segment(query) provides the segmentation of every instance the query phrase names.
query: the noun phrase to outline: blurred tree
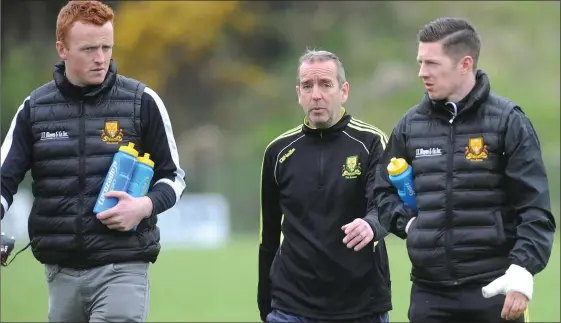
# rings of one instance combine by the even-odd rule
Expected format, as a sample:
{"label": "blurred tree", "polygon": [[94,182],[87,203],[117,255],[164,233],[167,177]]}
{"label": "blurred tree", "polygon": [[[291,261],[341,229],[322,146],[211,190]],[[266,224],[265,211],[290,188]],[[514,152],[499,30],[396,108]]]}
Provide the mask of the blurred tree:
{"label": "blurred tree", "polygon": [[258,50],[247,52],[245,44],[250,44],[252,48],[265,48],[275,44],[276,37],[254,37],[255,26],[255,16],[238,1],[218,2],[196,1],[151,1],[149,2],[122,2],[118,4],[115,28],[116,45],[113,51],[120,73],[139,79],[160,92],[163,96],[189,98],[191,107],[182,106],[178,117],[184,120],[188,120],[186,126],[197,124],[206,120],[216,120],[218,115],[227,117],[229,113],[218,113],[219,102],[227,95],[223,89],[234,90],[227,85],[239,85],[249,88],[260,89],[259,84],[263,83],[265,73],[261,66],[269,55]]}
{"label": "blurred tree", "polygon": [[[196,1],[150,1],[148,2],[123,2],[119,4],[115,30],[116,44],[114,51],[114,56],[119,63],[120,70],[124,73],[140,79],[156,89],[164,89],[169,80],[179,73],[184,65],[195,62],[199,65],[205,58],[223,39],[223,34],[227,26],[239,33],[248,33],[252,27],[252,16],[240,10],[240,5],[239,1],[218,2]],[[183,81],[189,84],[196,83],[196,79],[188,78]]]}

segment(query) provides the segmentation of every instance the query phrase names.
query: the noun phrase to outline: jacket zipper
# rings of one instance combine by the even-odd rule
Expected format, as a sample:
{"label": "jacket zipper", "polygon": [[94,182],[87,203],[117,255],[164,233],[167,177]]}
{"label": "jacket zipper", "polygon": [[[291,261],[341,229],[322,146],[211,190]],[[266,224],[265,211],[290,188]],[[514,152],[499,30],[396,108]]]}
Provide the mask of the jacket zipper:
{"label": "jacket zipper", "polygon": [[453,286],[458,284],[456,277],[456,274],[452,260],[452,236],[453,220],[452,199],[453,177],[453,169],[455,150],[455,131],[453,122],[457,115],[457,108],[453,103],[454,112],[452,112],[452,117],[449,121],[449,144],[447,164],[447,174],[446,197],[446,222],[445,245],[445,249],[448,269],[453,280]]}
{"label": "jacket zipper", "polygon": [[323,179],[323,135],[321,131],[320,134],[320,145],[319,164],[319,182],[318,180],[319,186],[320,188],[324,186]]}
{"label": "jacket zipper", "polygon": [[81,249],[83,244],[83,231],[82,225],[83,221],[82,217],[85,212],[84,194],[85,184],[85,143],[86,139],[85,126],[85,119],[84,102],[80,100],[80,127],[79,150],[79,169],[78,173],[79,181],[79,209],[77,223],[77,235],[78,239],[79,249]]}

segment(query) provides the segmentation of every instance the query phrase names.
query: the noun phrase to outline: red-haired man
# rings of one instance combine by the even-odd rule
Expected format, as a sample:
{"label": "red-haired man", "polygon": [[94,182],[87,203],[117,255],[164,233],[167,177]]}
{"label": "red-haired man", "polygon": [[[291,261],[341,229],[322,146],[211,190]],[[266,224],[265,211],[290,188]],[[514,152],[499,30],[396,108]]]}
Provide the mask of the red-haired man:
{"label": "red-haired man", "polygon": [[[112,59],[114,13],[110,7],[98,1],[71,1],[60,11],[57,21],[56,48],[61,60],[54,68],[54,80],[32,91],[18,109],[1,148],[1,192],[2,218],[9,207],[24,175],[30,168],[33,178],[34,203],[29,220],[29,238],[35,258],[46,266],[49,300],[48,321],[70,321],[77,322],[100,321],[131,321],[144,322],[147,318],[149,294],[148,271],[149,263],[156,261],[160,250],[159,231],[156,225],[156,215],[174,206],[178,201],[184,189],[184,171],[180,168],[177,150],[168,114],[162,101],[154,91],[139,81],[119,75],[115,63]],[[134,143],[140,155],[149,152],[155,164],[151,190],[143,197],[135,198],[124,192],[110,192],[105,196],[117,198],[117,206],[94,215],[93,208],[113,158],[120,146]]]}

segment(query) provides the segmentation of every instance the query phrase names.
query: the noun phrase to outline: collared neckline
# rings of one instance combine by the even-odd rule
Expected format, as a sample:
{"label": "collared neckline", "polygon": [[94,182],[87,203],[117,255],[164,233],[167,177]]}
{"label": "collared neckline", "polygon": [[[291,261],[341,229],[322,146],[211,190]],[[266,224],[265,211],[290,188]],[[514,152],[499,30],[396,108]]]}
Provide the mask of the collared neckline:
{"label": "collared neckline", "polygon": [[341,117],[335,124],[328,128],[313,128],[309,125],[309,121],[307,117],[304,118],[302,129],[304,133],[309,134],[326,134],[330,133],[339,132],[345,129],[351,118],[351,115],[347,113],[344,107],[341,107]]}
{"label": "collared neckline", "polygon": [[53,74],[53,78],[60,91],[66,96],[78,99],[84,99],[93,97],[112,88],[116,81],[117,73],[117,67],[115,62],[111,59],[108,71],[104,80],[100,85],[94,86],[84,86],[86,87],[77,86],[71,83],[66,76],[65,61],[60,61],[54,65]]}

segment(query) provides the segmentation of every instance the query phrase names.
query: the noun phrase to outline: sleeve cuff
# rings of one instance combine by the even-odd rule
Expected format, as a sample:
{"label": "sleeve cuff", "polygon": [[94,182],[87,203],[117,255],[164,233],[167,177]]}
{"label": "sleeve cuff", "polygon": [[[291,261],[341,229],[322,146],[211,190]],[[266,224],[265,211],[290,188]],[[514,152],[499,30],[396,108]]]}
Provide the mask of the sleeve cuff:
{"label": "sleeve cuff", "polygon": [[416,217],[417,213],[409,208],[405,208],[403,204],[399,204],[394,210],[393,215],[395,221],[392,225],[394,231],[396,235],[405,240],[407,235],[406,230],[408,228],[408,224],[412,223],[411,219]]}
{"label": "sleeve cuff", "polygon": [[7,201],[4,197],[5,196],[1,196],[1,218],[3,219],[5,212],[7,212],[9,205]]}
{"label": "sleeve cuff", "polygon": [[512,257],[510,259],[510,266],[509,268],[517,267],[523,270],[529,272],[532,276],[536,273],[534,273],[528,268],[526,268],[525,264],[520,260],[518,258]]}
{"label": "sleeve cuff", "polygon": [[155,202],[153,198],[149,196],[147,196],[152,202],[152,210],[150,216],[149,214],[149,218],[151,218],[156,215],[156,207]]}
{"label": "sleeve cuff", "polygon": [[376,211],[371,211],[367,216],[363,218],[370,226],[372,228],[374,236],[373,239],[375,241],[379,241],[385,238],[389,233],[381,224],[379,221]]}
{"label": "sleeve cuff", "polygon": [[405,229],[405,233],[408,234],[408,231],[411,225],[414,221],[415,219],[416,221],[416,217],[412,217],[407,223]]}
{"label": "sleeve cuff", "polygon": [[266,318],[268,314],[272,311],[271,302],[270,298],[258,296],[258,304],[260,315],[261,320],[266,323]]}

